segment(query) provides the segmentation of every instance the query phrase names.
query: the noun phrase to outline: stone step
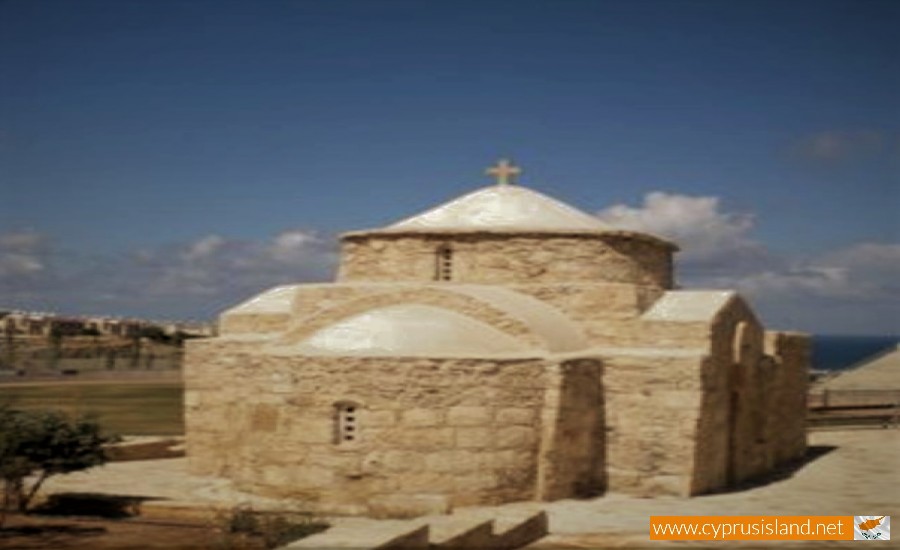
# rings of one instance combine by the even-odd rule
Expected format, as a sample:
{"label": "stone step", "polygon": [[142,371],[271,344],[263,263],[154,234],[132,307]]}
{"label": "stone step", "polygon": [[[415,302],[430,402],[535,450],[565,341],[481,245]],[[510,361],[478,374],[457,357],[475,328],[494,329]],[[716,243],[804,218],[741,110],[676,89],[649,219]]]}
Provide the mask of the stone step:
{"label": "stone step", "polygon": [[549,532],[549,522],[547,513],[541,509],[540,511],[524,511],[517,513],[504,513],[497,516],[494,523],[494,550],[512,550],[521,548],[546,536]]}
{"label": "stone step", "polygon": [[548,534],[548,517],[546,512],[532,508],[505,510],[494,508],[465,510],[457,514],[445,516],[434,516],[409,520],[378,520],[363,518],[344,518],[337,521],[329,530],[300,540],[283,547],[279,550],[328,550],[332,549],[359,550],[516,550],[542,538]]}
{"label": "stone step", "polygon": [[429,520],[430,533],[429,540],[431,550],[470,549],[492,548],[494,537],[494,519],[487,519],[451,516]]}
{"label": "stone step", "polygon": [[382,520],[361,520],[357,521],[347,520],[333,526],[326,531],[294,542],[280,548],[279,550],[315,550],[332,549],[375,550],[429,550],[429,526],[421,522]]}
{"label": "stone step", "polygon": [[544,511],[533,507],[521,508],[483,508],[463,510],[445,518],[429,518],[428,523],[432,527],[431,548],[434,550],[450,548],[469,549],[511,550],[522,547],[543,537],[548,534],[548,516]]}

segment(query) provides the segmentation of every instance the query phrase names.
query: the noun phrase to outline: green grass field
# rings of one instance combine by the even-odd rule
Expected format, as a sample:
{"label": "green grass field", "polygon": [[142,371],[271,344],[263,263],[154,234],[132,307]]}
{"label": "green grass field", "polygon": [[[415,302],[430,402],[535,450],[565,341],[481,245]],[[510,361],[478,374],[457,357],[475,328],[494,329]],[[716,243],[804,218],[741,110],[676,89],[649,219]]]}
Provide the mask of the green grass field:
{"label": "green grass field", "polygon": [[59,410],[71,415],[93,415],[106,432],[122,435],[179,435],[184,433],[183,416],[183,386],[179,383],[152,383],[130,384],[105,383],[101,384],[73,384],[62,383],[52,385],[30,386],[0,386],[0,403],[23,409],[46,409]]}

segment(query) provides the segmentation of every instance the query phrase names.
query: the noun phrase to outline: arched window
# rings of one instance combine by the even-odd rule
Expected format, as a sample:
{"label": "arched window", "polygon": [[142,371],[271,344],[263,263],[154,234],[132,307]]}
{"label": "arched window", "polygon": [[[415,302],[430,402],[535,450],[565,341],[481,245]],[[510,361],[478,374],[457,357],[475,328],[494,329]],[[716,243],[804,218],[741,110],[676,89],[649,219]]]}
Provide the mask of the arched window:
{"label": "arched window", "polygon": [[359,405],[356,403],[348,401],[342,401],[334,404],[334,444],[341,444],[351,443],[358,440],[359,436],[359,425],[358,421]]}
{"label": "arched window", "polygon": [[452,280],[452,269],[453,253],[452,249],[449,245],[445,244],[437,248],[435,262],[436,260],[435,276],[435,280],[442,281],[448,281]]}

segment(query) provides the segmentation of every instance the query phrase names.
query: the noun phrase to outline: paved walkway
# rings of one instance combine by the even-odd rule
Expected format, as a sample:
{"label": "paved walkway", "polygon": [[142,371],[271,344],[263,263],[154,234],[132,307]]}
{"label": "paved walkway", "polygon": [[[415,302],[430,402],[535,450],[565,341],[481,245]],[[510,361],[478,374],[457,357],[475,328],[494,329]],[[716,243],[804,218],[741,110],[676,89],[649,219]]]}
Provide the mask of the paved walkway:
{"label": "paved walkway", "polygon": [[[652,515],[889,515],[900,516],[900,429],[853,430],[812,432],[809,443],[817,457],[786,478],[742,491],[691,498],[670,497],[650,499],[611,494],[592,500],[569,500],[546,503],[529,502],[503,506],[498,510],[543,509],[549,513],[551,536],[536,544],[532,548],[571,548],[646,547],[651,544],[648,538],[648,517]],[[59,476],[48,481],[45,492],[94,492],[171,499],[171,505],[211,506],[215,503],[248,503],[257,508],[291,508],[291,503],[258,498],[237,491],[225,480],[192,476],[185,473],[185,459],[114,463],[85,472]]]}
{"label": "paved walkway", "polygon": [[[651,515],[900,515],[900,429],[872,429],[868,430],[822,431],[812,433],[810,439],[814,452],[823,453],[785,479],[743,491],[689,498],[674,498],[641,499],[619,495],[610,495],[590,501],[563,501],[544,504],[550,516],[551,536],[536,544],[533,548],[659,547],[661,543],[648,541],[648,522]],[[683,549],[685,543],[670,543]],[[752,548],[744,542],[742,548]],[[705,547],[693,542],[691,546]]]}
{"label": "paved walkway", "polygon": [[45,496],[54,493],[94,493],[142,498],[154,506],[224,508],[248,504],[254,508],[275,510],[299,508],[299,504],[255,496],[238,490],[226,479],[187,474],[187,460],[183,458],[117,462],[88,470],[50,478],[40,492]]}

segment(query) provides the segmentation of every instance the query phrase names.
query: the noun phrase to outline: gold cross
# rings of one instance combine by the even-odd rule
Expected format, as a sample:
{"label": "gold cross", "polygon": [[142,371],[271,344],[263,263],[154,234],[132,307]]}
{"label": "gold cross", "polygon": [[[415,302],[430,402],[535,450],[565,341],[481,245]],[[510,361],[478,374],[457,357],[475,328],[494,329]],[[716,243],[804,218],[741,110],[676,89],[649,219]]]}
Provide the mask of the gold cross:
{"label": "gold cross", "polygon": [[522,171],[520,168],[514,165],[507,159],[500,159],[496,166],[491,167],[486,170],[486,174],[497,178],[497,185],[504,185],[514,183],[513,181]]}

